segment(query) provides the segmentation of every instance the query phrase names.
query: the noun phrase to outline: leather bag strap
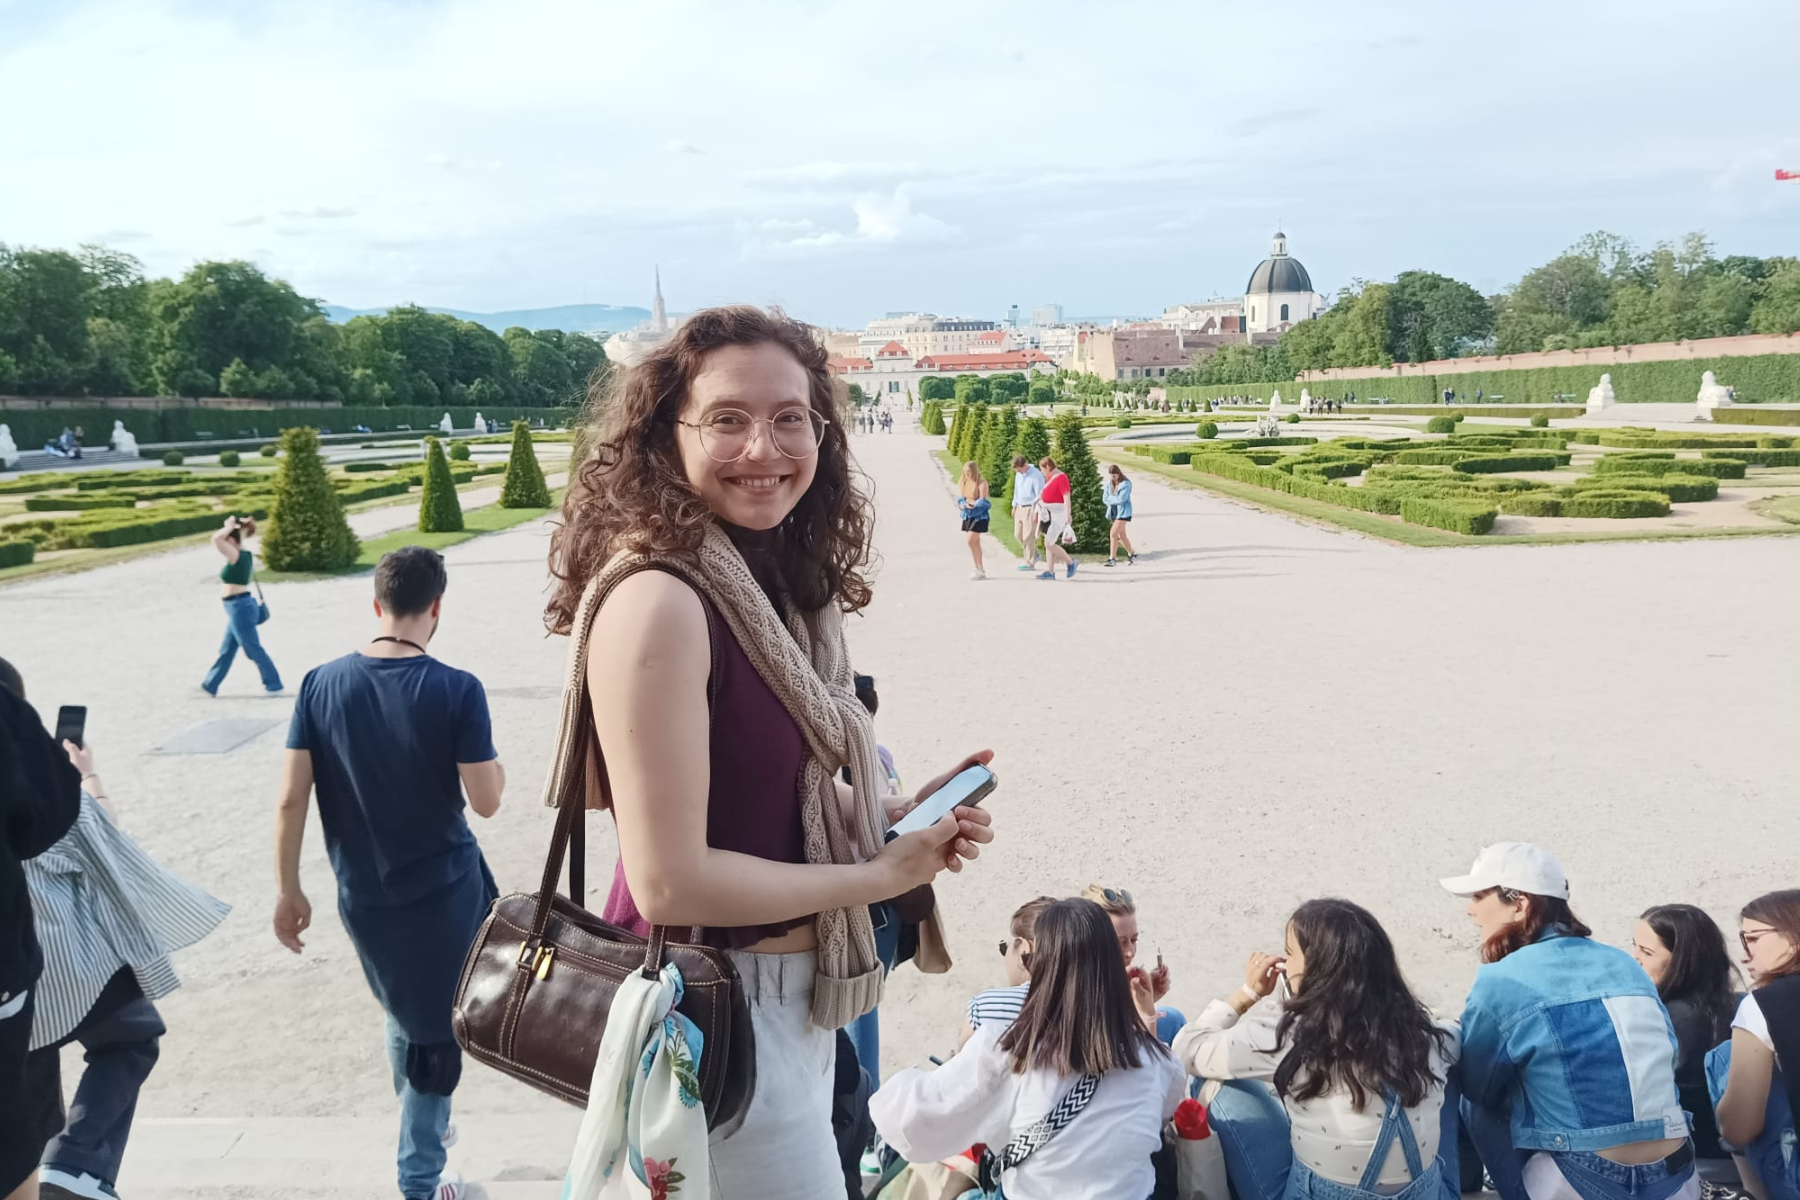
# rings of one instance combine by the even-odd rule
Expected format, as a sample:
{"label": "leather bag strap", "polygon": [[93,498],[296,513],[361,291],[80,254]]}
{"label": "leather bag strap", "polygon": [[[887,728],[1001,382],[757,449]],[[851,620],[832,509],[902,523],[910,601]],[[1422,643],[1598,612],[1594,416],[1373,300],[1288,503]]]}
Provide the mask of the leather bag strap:
{"label": "leather bag strap", "polygon": [[[701,598],[708,629],[710,660],[707,688],[709,716],[716,700],[720,643],[717,620],[703,590],[690,576],[665,564],[645,562],[618,577],[602,592],[594,581],[585,592],[570,635],[573,639],[569,676],[565,684],[565,705],[575,703],[577,719],[572,725],[565,721],[547,785],[547,800],[556,805],[558,814],[538,893],[527,947],[540,944],[548,925],[564,857],[568,855],[568,895],[571,901],[585,909],[585,811],[586,752],[591,747],[597,768],[597,783],[610,808],[610,793],[603,752],[592,730],[592,704],[586,688],[586,660],[592,623],[605,599],[625,578],[645,570],[661,570],[687,583]],[[655,926],[648,944],[644,972],[650,978],[659,973],[668,938],[667,927]]]}

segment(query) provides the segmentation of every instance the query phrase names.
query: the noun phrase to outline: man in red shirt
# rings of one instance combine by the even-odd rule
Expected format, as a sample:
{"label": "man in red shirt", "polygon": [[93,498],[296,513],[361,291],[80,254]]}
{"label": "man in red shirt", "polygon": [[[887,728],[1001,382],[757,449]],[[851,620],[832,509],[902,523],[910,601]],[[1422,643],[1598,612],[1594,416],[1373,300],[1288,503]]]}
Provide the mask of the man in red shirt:
{"label": "man in red shirt", "polygon": [[1059,556],[1066,567],[1066,578],[1073,578],[1078,564],[1061,544],[1062,533],[1070,526],[1072,506],[1071,501],[1072,486],[1068,476],[1058,469],[1051,457],[1045,457],[1039,464],[1045,478],[1045,484],[1039,499],[1039,506],[1050,521],[1045,536],[1047,570],[1036,577],[1043,580],[1055,580]]}

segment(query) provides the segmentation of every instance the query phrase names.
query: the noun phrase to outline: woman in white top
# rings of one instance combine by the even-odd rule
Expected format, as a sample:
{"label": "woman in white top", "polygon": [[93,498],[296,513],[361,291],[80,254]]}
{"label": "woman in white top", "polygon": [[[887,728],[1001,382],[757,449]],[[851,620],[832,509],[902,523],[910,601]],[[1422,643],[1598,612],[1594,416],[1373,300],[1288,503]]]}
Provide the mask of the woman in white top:
{"label": "woman in white top", "polygon": [[[905,1070],[884,1084],[871,1100],[871,1115],[884,1140],[909,1162],[937,1162],[978,1143],[1016,1164],[998,1173],[1007,1200],[1144,1200],[1156,1182],[1150,1156],[1160,1147],[1163,1126],[1185,1095],[1181,1071],[1137,1017],[1110,919],[1095,903],[1069,898],[1048,906],[1036,919],[1029,997],[1011,1026],[985,1022],[953,1059],[936,1071]],[[1057,1111],[1076,1110],[1063,1126],[1021,1161],[1019,1138]]]}
{"label": "woman in white top", "polygon": [[1731,1039],[1707,1055],[1707,1073],[1722,1141],[1734,1149],[1743,1185],[1760,1200],[1800,1200],[1800,1153],[1796,1153],[1795,1110],[1794,1058],[1800,1054],[1800,888],[1761,895],[1741,910],[1740,940],[1753,987],[1741,1002],[1732,1024]]}
{"label": "woman in white top", "polygon": [[[1457,1187],[1457,1093],[1448,1078],[1459,1048],[1455,1024],[1437,1022],[1406,985],[1388,936],[1371,913],[1343,899],[1318,899],[1303,904],[1287,922],[1285,955],[1251,954],[1243,988],[1213,1003],[1174,1039],[1175,1058],[1193,1075],[1225,1083],[1209,1101],[1209,1116],[1220,1138],[1233,1188],[1240,1200],[1310,1197],[1314,1200],[1357,1200],[1371,1196],[1437,1200]],[[1289,994],[1274,1005],[1263,1004],[1285,975]]]}

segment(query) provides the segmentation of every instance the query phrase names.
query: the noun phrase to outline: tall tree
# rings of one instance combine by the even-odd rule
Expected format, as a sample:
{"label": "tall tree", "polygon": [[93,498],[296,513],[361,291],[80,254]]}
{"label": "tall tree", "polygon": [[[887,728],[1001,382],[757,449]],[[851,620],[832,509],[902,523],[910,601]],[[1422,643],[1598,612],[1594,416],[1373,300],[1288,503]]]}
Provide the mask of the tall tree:
{"label": "tall tree", "polygon": [[168,392],[183,392],[196,374],[205,376],[215,388],[218,375],[234,359],[241,358],[253,370],[290,366],[306,320],[322,315],[316,302],[299,296],[287,283],[269,278],[249,262],[200,262],[170,288],[153,290],[150,303],[158,349],[153,365],[159,385]]}

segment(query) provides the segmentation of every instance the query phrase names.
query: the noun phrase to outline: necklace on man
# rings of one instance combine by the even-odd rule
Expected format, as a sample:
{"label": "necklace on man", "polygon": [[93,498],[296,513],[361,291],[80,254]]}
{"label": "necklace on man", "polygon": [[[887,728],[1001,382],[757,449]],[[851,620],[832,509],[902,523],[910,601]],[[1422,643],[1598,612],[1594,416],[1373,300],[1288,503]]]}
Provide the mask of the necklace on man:
{"label": "necklace on man", "polygon": [[411,640],[389,635],[384,635],[373,638],[371,644],[386,642],[401,644],[411,647],[423,654],[428,654],[426,648]]}

